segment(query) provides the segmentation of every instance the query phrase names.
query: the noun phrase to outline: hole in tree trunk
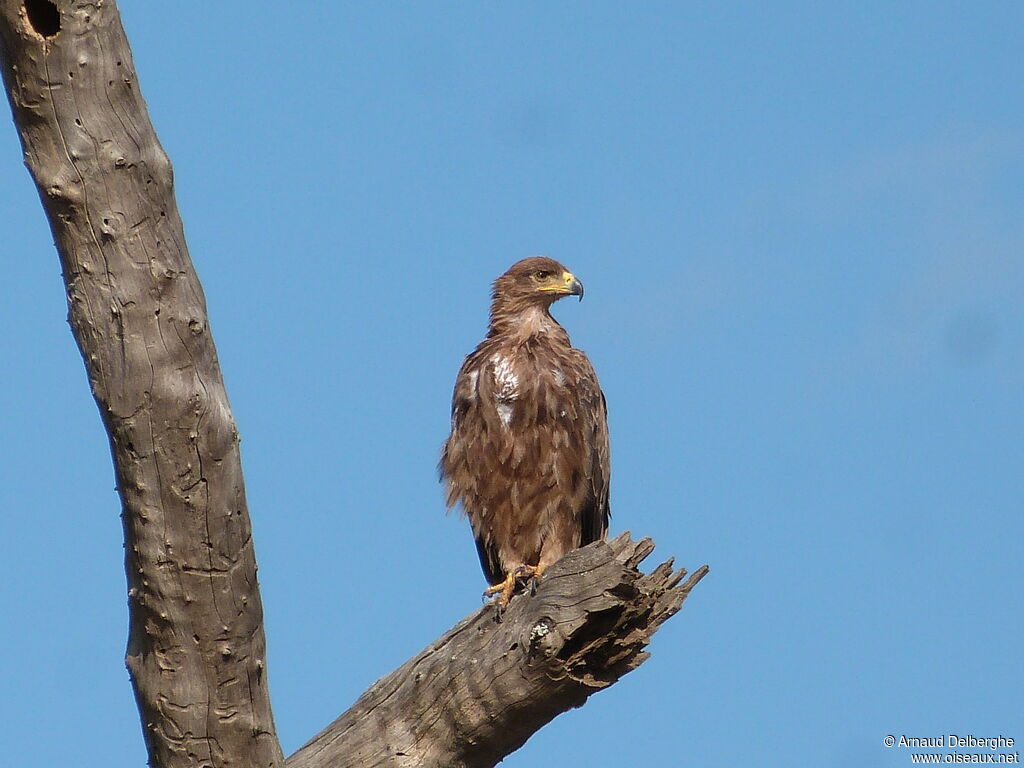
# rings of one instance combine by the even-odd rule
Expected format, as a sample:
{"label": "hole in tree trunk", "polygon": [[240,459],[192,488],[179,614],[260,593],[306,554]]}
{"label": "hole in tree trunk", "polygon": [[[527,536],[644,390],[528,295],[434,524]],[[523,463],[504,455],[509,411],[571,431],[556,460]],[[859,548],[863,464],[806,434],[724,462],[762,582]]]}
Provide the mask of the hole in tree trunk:
{"label": "hole in tree trunk", "polygon": [[55,3],[50,0],[26,0],[24,4],[28,19],[33,29],[40,35],[46,38],[54,37],[60,30],[60,13]]}

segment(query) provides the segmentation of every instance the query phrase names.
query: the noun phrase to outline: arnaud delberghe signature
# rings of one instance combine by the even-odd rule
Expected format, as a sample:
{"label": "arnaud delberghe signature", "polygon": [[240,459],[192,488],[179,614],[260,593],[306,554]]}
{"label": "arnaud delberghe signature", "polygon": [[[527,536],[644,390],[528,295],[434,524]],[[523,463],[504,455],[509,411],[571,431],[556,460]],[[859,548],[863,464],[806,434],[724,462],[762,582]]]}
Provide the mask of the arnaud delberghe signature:
{"label": "arnaud delberghe signature", "polygon": [[941,734],[933,737],[916,737],[901,735],[896,746],[901,747],[930,748],[985,748],[993,750],[1013,747],[1016,741],[1012,738],[1000,735],[995,737],[977,737],[973,735]]}

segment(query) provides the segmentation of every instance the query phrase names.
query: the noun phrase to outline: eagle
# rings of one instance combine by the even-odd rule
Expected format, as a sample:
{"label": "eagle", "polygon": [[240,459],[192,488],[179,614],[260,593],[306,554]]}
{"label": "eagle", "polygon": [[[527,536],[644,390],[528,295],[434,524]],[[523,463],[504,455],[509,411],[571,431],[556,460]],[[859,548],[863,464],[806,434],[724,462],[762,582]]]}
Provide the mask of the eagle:
{"label": "eagle", "polygon": [[541,577],[545,569],[571,550],[606,537],[609,518],[610,454],[606,402],[593,367],[584,352],[573,347],[566,331],[550,314],[551,304],[567,295],[583,298],[583,283],[554,259],[537,256],[518,261],[494,282],[487,336],[463,362],[456,380],[451,406],[451,433],[443,447],[439,470],[445,484],[448,509],[460,505],[471,525],[484,575],[490,585],[484,595],[496,595],[500,609],[506,606],[519,585]]}

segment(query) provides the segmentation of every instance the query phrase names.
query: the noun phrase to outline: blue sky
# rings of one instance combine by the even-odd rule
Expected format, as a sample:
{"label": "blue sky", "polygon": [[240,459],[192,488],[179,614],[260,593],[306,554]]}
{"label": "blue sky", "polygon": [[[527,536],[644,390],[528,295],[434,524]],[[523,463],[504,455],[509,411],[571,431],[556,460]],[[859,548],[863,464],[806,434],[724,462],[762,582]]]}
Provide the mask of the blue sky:
{"label": "blue sky", "polygon": [[[608,399],[613,451],[612,530],[654,537],[657,557],[713,568],[681,612],[655,638],[644,667],[542,730],[504,765],[908,766],[908,750],[883,748],[884,735],[953,733],[1024,738],[1022,573],[1024,392],[1024,10],[1016,3],[569,3],[209,4],[183,0],[170,7],[124,0],[121,7],[152,118],[175,167],[178,197],[240,432],[266,617],[271,685],[280,737],[289,753],[344,710],[362,691],[478,606],[483,582],[466,522],[445,514],[435,469],[457,368],[485,331],[489,281],[522,256],[544,252],[566,263],[588,287],[584,303],[560,303],[554,312],[594,362]],[[106,440],[69,330],[57,257],[11,123],[0,120],[0,199],[7,288],[1,307],[5,446],[0,464],[2,654],[9,695],[0,698],[0,731],[11,765],[139,766],[146,759],[123,659],[127,623],[119,510]]]}

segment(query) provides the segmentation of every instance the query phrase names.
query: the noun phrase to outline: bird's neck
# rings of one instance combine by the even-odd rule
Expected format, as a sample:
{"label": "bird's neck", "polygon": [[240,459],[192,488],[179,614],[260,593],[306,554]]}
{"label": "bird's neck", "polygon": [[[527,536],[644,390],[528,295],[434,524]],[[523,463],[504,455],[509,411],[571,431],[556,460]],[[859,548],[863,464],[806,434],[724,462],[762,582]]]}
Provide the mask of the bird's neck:
{"label": "bird's neck", "polygon": [[510,307],[495,301],[492,307],[488,337],[503,336],[523,341],[535,336],[548,335],[561,336],[568,340],[567,335],[562,327],[551,315],[547,306],[534,304],[523,307]]}

